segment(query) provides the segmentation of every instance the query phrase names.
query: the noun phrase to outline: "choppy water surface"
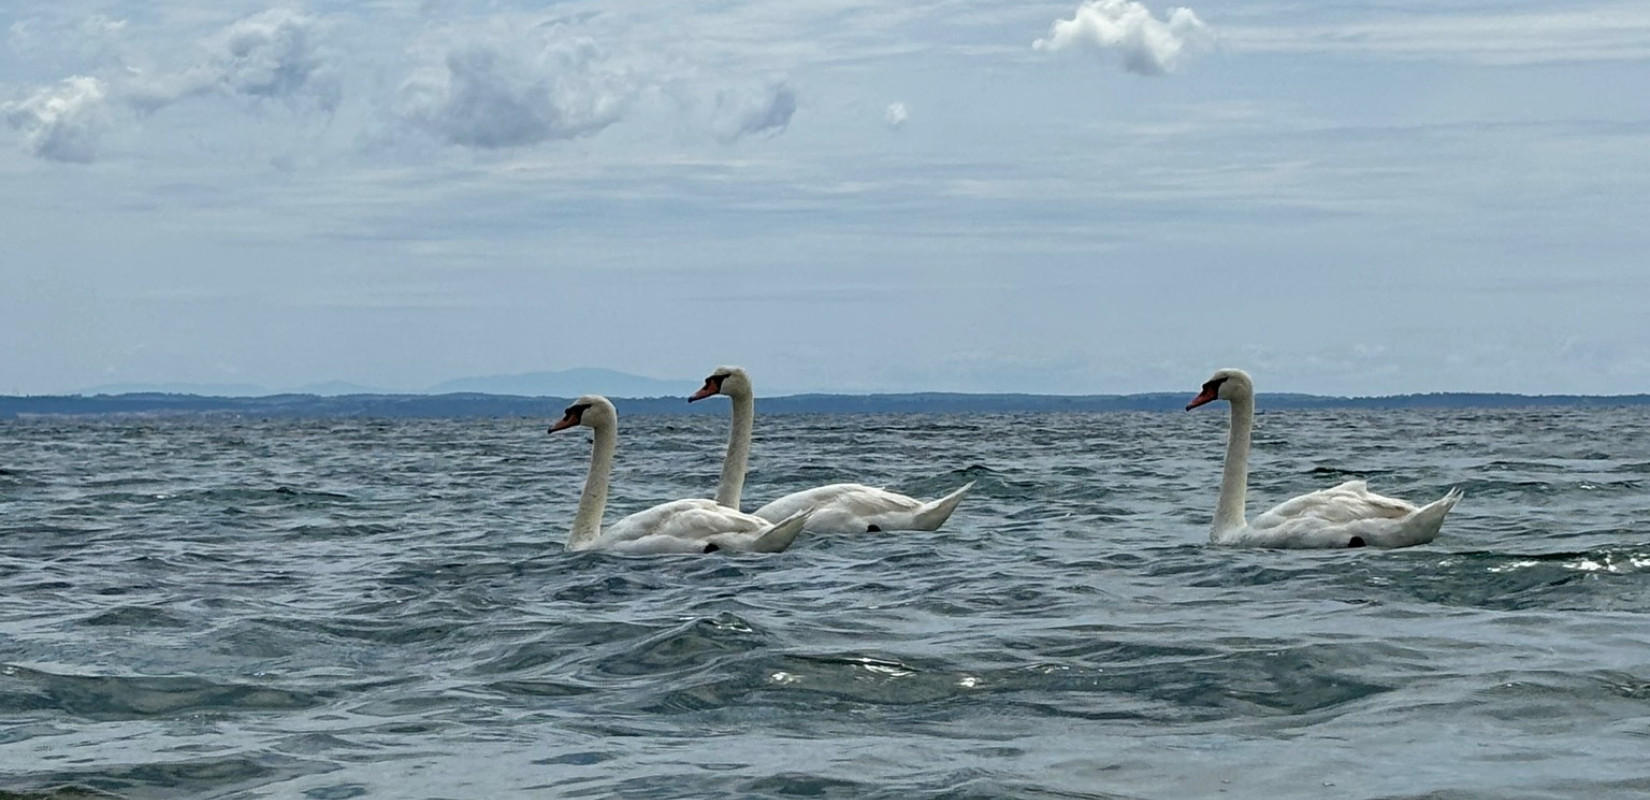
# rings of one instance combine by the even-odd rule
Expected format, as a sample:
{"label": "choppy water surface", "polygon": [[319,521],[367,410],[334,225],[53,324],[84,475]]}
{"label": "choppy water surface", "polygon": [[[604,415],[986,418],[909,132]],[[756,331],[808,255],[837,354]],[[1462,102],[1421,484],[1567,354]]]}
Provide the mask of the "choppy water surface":
{"label": "choppy water surface", "polygon": [[[1468,493],[1434,544],[1402,551],[1234,551],[1204,545],[1218,480],[1225,412],[1191,414],[761,418],[747,504],[833,480],[863,480],[930,497],[971,479],[979,486],[942,532],[804,538],[782,555],[631,558],[561,552],[590,449],[584,435],[545,436],[544,421],[41,420],[0,423],[0,793],[146,798],[819,797],[845,798],[1128,797],[1640,797],[1650,786],[1650,417],[1644,410],[1263,413],[1258,425],[1250,510],[1358,475],[1386,493],[1427,501],[1460,484]],[[668,498],[710,495],[720,465],[724,418],[625,419],[610,517]]]}

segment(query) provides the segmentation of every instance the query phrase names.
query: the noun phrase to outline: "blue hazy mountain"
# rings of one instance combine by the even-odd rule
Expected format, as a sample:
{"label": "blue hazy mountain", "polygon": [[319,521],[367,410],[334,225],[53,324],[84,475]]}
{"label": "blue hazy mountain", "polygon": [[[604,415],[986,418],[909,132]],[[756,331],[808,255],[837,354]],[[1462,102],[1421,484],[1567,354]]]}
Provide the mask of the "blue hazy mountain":
{"label": "blue hazy mountain", "polygon": [[700,387],[700,381],[690,378],[678,380],[663,380],[599,368],[576,368],[564,370],[463,378],[443,382],[429,388],[426,393],[435,394],[468,393],[479,394],[569,398],[585,394],[600,394],[612,397],[644,398],[649,397],[685,397]]}

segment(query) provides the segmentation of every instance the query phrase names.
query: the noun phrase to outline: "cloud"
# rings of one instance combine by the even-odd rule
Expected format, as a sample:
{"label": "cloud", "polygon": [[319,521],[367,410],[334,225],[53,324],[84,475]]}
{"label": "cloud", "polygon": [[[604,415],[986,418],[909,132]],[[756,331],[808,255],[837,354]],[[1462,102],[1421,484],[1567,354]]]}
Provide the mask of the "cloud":
{"label": "cloud", "polygon": [[[54,161],[89,162],[96,157],[99,138],[114,124],[114,111],[125,108],[148,114],[191,97],[215,95],[260,100],[309,101],[330,114],[341,101],[341,85],[321,41],[323,24],[316,18],[278,7],[243,18],[198,41],[198,62],[184,70],[146,72],[133,67],[107,78],[78,76],[38,91],[28,99],[3,105],[5,122],[24,132],[27,145],[36,156]],[[78,23],[82,35],[89,39],[118,37],[126,29],[126,22],[95,14]],[[30,26],[13,25],[12,38],[36,36]]]}
{"label": "cloud", "polygon": [[416,73],[401,86],[402,115],[416,127],[450,144],[478,148],[516,147],[591,135],[621,120],[634,89],[631,78],[588,38],[568,34],[559,25],[524,36],[477,36],[439,49],[439,62]]}
{"label": "cloud", "polygon": [[209,58],[200,70],[208,85],[230,94],[276,99],[312,94],[323,109],[333,111],[339,100],[340,90],[336,77],[321,51],[318,19],[277,7],[243,19],[225,28],[207,41]]}
{"label": "cloud", "polygon": [[54,161],[84,163],[91,162],[96,156],[99,140],[109,123],[106,107],[107,91],[105,84],[95,77],[74,76],[52,87],[41,88],[24,100],[0,105],[0,114],[11,127],[23,131],[26,144],[35,156]]}
{"label": "cloud", "polygon": [[884,117],[884,121],[888,128],[896,130],[902,127],[909,117],[909,112],[907,106],[902,102],[894,102],[887,106]]}
{"label": "cloud", "polygon": [[1175,8],[1166,21],[1158,20],[1143,4],[1129,0],[1090,0],[1077,9],[1072,19],[1054,21],[1048,38],[1035,40],[1033,47],[1040,50],[1057,51],[1073,47],[1087,47],[1119,54],[1125,70],[1139,75],[1156,76],[1172,72],[1189,52],[1207,47],[1213,39],[1213,32],[1188,8]]}
{"label": "cloud", "polygon": [[113,37],[118,35],[127,27],[127,21],[122,19],[114,19],[102,14],[94,14],[81,21],[79,27],[82,33],[88,37],[95,38]]}
{"label": "cloud", "polygon": [[764,87],[721,91],[717,96],[715,111],[719,138],[725,142],[731,142],[748,135],[765,134],[776,135],[786,129],[797,108],[796,92],[782,81],[768,84]]}
{"label": "cloud", "polygon": [[323,111],[333,112],[341,101],[341,85],[321,45],[321,22],[315,18],[282,8],[275,8],[238,20],[203,40],[200,46],[204,53],[199,63],[183,71],[133,80],[123,91],[123,100],[141,111],[152,112],[188,97],[216,94],[254,98],[287,100],[310,99]]}
{"label": "cloud", "polygon": [[[96,13],[83,17],[64,7],[59,12],[19,19],[5,29],[4,45],[10,52],[0,54],[0,62],[9,62],[24,71],[34,68],[61,68],[67,64],[80,64],[80,68],[70,70],[83,73],[94,65],[117,59],[119,47],[128,26],[127,21]],[[0,74],[11,71],[0,65]]]}
{"label": "cloud", "polygon": [[1618,3],[1580,9],[1558,8],[1518,11],[1491,8],[1475,14],[1416,11],[1402,15],[1322,25],[1301,18],[1282,25],[1222,27],[1222,43],[1237,52],[1305,54],[1324,53],[1359,53],[1399,58],[1452,60],[1494,65],[1517,65],[1558,62],[1641,61],[1650,56],[1650,11],[1641,4]]}

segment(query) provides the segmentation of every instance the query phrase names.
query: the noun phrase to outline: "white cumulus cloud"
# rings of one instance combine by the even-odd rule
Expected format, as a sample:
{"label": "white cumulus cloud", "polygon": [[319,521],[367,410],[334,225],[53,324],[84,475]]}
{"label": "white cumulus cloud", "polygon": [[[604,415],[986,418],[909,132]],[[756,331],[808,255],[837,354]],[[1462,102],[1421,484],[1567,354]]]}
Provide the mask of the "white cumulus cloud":
{"label": "white cumulus cloud", "polygon": [[[37,157],[59,161],[88,162],[96,157],[100,136],[129,112],[152,113],[190,97],[213,96],[310,103],[331,114],[341,100],[341,86],[334,63],[321,41],[323,25],[319,19],[284,8],[274,8],[241,19],[196,42],[191,66],[144,70],[133,66],[104,77],[77,76],[38,91],[26,99],[3,105],[5,122],[23,132],[28,146]],[[123,21],[95,14],[79,23],[80,36],[89,41],[111,40],[122,36],[128,25]],[[26,44],[46,37],[28,25],[13,25],[12,39]],[[66,36],[59,27],[45,31]]]}
{"label": "white cumulus cloud", "polygon": [[884,123],[891,129],[897,130],[902,127],[909,117],[909,111],[906,105],[902,102],[894,102],[887,106],[884,116]]}
{"label": "white cumulus cloud", "polygon": [[24,100],[0,104],[0,114],[10,126],[23,132],[25,142],[32,153],[38,157],[56,161],[86,163],[95,159],[100,136],[109,125],[106,103],[108,94],[105,84],[95,77],[74,76],[56,85],[39,89]]}
{"label": "white cumulus cloud", "polygon": [[211,94],[285,100],[308,99],[327,112],[335,110],[342,96],[338,77],[322,46],[321,23],[317,18],[280,7],[237,20],[201,42],[203,56],[197,65],[182,71],[133,82],[126,100],[141,110],[152,111],[187,97]]}
{"label": "white cumulus cloud", "polygon": [[591,135],[621,120],[634,89],[626,71],[613,63],[591,39],[566,33],[558,27],[521,36],[497,35],[476,36],[438,49],[438,62],[414,74],[401,86],[401,112],[415,126],[448,143],[475,148],[504,148]]}
{"label": "white cumulus cloud", "polygon": [[781,81],[757,87],[721,91],[716,97],[717,135],[725,142],[731,142],[748,135],[759,134],[776,134],[786,129],[797,108],[797,93],[785,82]]}
{"label": "white cumulus cloud", "polygon": [[1073,47],[1085,47],[1118,54],[1126,71],[1155,77],[1173,71],[1188,53],[1208,46],[1213,41],[1213,32],[1192,10],[1183,7],[1172,9],[1166,21],[1158,19],[1142,4],[1133,0],[1089,0],[1077,9],[1072,19],[1055,21],[1047,38],[1035,40],[1033,47],[1040,50],[1057,51]]}

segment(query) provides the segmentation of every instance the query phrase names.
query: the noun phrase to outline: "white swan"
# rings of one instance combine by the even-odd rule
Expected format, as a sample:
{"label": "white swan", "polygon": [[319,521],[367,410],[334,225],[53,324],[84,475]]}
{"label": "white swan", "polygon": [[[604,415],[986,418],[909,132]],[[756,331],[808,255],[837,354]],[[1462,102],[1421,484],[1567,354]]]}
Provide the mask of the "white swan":
{"label": "white swan", "polygon": [[1252,522],[1246,520],[1247,465],[1254,414],[1254,391],[1251,376],[1239,369],[1220,369],[1203,385],[1200,392],[1186,407],[1187,411],[1218,399],[1230,402],[1231,420],[1222,482],[1210,536],[1211,543],[1230,546],[1288,548],[1402,547],[1427,543],[1436,537],[1446,516],[1463,494],[1454,488],[1442,498],[1423,507],[1370,492],[1363,480],[1350,480],[1338,486],[1293,498],[1263,513]]}
{"label": "white swan", "polygon": [[[806,530],[818,533],[855,533],[902,530],[934,531],[945,523],[972,486],[971,482],[949,494],[934,501],[923,501],[875,487],[851,483],[833,484],[790,494],[770,502],[753,512],[755,516],[770,520],[783,519],[799,513],[809,512]],[[719,393],[731,398],[732,422],[726,455],[715,501],[730,508],[738,508],[748,463],[754,417],[754,395],[748,374],[739,367],[719,367],[706,379],[703,387],[688,399],[690,403]]]}
{"label": "white swan", "polygon": [[549,434],[577,426],[592,428],[594,441],[590,467],[566,548],[571,551],[599,550],[635,554],[680,553],[705,553],[720,550],[766,552],[778,552],[787,549],[802,530],[807,515],[798,514],[773,522],[701,498],[669,502],[632,514],[601,531],[617,437],[617,413],[612,403],[602,396],[589,395],[580,397],[566,409],[564,417],[549,428]]}

